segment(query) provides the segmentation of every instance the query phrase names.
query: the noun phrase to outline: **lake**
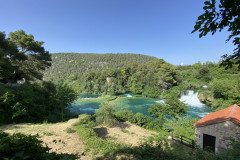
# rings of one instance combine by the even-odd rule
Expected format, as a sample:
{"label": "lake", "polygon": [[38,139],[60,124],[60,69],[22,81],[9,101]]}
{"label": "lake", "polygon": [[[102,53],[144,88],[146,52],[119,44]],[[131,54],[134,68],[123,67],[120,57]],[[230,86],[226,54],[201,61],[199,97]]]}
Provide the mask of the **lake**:
{"label": "lake", "polygon": [[[124,110],[129,110],[135,113],[139,112],[145,115],[150,116],[148,112],[148,108],[155,103],[164,103],[163,100],[153,98],[139,97],[133,96],[133,94],[129,93],[130,94],[125,94],[121,95],[115,100],[114,100],[110,102],[114,104],[114,109],[115,111]],[[80,95],[76,101],[70,107],[71,112],[82,113],[90,114],[95,112],[99,107],[100,104],[105,101],[111,99],[115,96],[109,96],[91,95]],[[201,103],[197,97],[197,92],[192,91],[188,91],[187,94],[182,94],[180,100],[181,101],[185,103],[189,109],[186,113],[192,117],[201,118],[211,112],[211,108],[210,107],[206,105]]]}

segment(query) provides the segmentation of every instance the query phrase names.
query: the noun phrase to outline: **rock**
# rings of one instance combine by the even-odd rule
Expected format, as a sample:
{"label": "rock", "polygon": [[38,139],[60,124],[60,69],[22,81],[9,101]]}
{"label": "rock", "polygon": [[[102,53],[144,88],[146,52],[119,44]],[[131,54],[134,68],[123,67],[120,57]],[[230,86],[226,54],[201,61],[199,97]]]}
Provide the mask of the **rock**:
{"label": "rock", "polygon": [[203,93],[199,93],[198,96],[199,100],[203,103],[209,105],[213,102],[214,99],[213,96]]}

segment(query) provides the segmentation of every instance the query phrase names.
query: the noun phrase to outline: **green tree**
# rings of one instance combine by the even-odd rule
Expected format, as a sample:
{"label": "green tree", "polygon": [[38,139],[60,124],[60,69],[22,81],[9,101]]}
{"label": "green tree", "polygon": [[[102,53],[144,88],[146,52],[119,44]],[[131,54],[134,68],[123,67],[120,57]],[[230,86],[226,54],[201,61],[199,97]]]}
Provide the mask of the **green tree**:
{"label": "green tree", "polygon": [[131,92],[139,94],[143,92],[144,83],[142,79],[143,79],[143,73],[140,71],[137,72],[131,76],[131,86],[130,88]]}
{"label": "green tree", "polygon": [[238,0],[220,0],[220,2],[217,6],[216,1],[217,0],[207,0],[203,3],[206,5],[202,8],[206,12],[199,16],[197,21],[192,32],[193,33],[197,31],[199,31],[199,36],[200,38],[207,35],[209,33],[215,34],[218,30],[220,33],[223,29],[227,28],[230,33],[229,38],[225,41],[230,41],[233,37],[233,43],[236,47],[231,55],[223,55],[224,60],[221,64],[227,67],[227,68],[232,67],[233,64],[238,64],[239,69],[240,67],[240,36],[239,38],[240,32],[240,1]]}
{"label": "green tree", "polygon": [[182,115],[186,114],[187,106],[181,102],[180,102],[178,98],[174,96],[169,96],[165,99],[165,103],[156,103],[149,108],[148,111],[153,117],[158,117],[156,118],[162,119],[167,115],[172,116],[176,118],[180,115]]}
{"label": "green tree", "polygon": [[76,92],[74,92],[74,90],[65,83],[60,83],[56,85],[56,93],[55,97],[57,102],[57,104],[60,110],[61,115],[61,119],[63,122],[64,118],[64,111],[66,108],[67,107],[75,100],[76,100],[77,96]]}
{"label": "green tree", "polygon": [[18,49],[18,52],[14,54],[16,55],[20,55],[22,59],[18,58],[18,59],[10,57],[10,62],[18,67],[14,70],[13,75],[14,80],[16,83],[16,80],[23,78],[31,80],[37,79],[41,80],[43,76],[42,72],[41,71],[45,70],[45,68],[50,66],[51,64],[51,59],[50,55],[48,51],[45,51],[44,47],[42,45],[45,43],[42,41],[36,41],[34,40],[34,36],[30,34],[26,34],[23,30],[17,30],[19,31],[11,32],[9,34],[8,41],[15,44]]}
{"label": "green tree", "polygon": [[15,44],[11,42],[7,39],[6,40],[6,36],[4,32],[0,32],[0,82],[7,82],[12,81],[14,70],[18,69],[17,68],[17,66],[11,62],[12,59],[16,60],[20,60],[21,59],[21,55],[16,53],[18,53],[18,50]]}
{"label": "green tree", "polygon": [[98,124],[102,124],[106,125],[110,127],[114,124],[115,120],[114,114],[113,105],[112,105],[109,103],[105,102],[101,104],[99,110],[97,110],[95,114],[96,114],[96,121]]}

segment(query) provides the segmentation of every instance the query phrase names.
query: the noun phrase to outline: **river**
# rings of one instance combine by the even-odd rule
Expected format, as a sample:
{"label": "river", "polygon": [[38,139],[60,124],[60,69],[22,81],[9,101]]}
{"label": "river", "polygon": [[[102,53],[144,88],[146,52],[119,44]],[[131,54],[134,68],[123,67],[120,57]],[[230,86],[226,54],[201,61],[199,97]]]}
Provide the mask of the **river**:
{"label": "river", "polygon": [[[150,116],[148,112],[148,108],[155,103],[164,103],[164,101],[159,99],[132,96],[134,95],[129,93],[128,94],[120,95],[118,99],[110,102],[114,104],[114,109],[115,111],[124,110],[130,110],[134,113],[140,112],[141,113],[145,115]],[[103,102],[112,98],[111,96],[105,96],[101,97],[100,95],[80,95],[78,100],[77,100],[70,106],[70,110],[73,112],[80,113],[85,113],[89,114],[93,113],[98,109],[100,104]],[[187,112],[187,114],[193,117],[197,118],[201,118],[211,112],[211,108],[208,106],[200,102],[197,96],[198,93],[193,91],[187,91],[186,94],[182,94],[180,100],[181,101],[186,104],[189,109]]]}

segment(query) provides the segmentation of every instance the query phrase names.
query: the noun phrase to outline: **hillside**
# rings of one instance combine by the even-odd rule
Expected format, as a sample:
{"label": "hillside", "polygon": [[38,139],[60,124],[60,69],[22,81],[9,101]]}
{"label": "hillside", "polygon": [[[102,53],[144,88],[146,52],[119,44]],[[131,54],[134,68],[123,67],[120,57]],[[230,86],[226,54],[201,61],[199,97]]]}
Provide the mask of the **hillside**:
{"label": "hillside", "polygon": [[131,53],[123,54],[105,54],[75,53],[53,53],[55,54],[51,54],[52,58],[52,66],[45,71],[44,74],[44,80],[49,80],[53,81],[60,80],[65,80],[70,78],[73,80],[87,72],[95,70],[101,70],[110,68],[112,69],[119,68],[127,64],[137,63],[138,64],[144,64],[150,61],[158,59],[155,57],[138,54],[129,54]]}

